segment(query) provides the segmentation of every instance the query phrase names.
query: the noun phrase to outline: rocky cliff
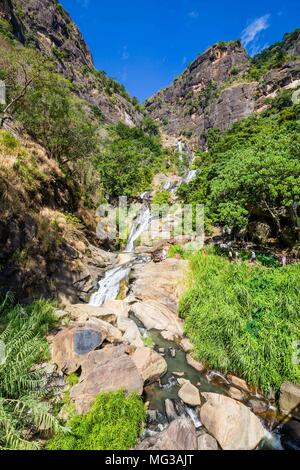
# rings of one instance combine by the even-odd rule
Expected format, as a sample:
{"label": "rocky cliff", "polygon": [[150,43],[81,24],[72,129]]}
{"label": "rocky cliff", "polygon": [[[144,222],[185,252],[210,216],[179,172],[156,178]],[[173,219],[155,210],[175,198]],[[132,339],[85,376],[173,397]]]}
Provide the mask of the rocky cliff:
{"label": "rocky cliff", "polygon": [[55,0],[1,0],[0,7],[0,18],[10,22],[14,35],[21,43],[34,46],[56,63],[58,71],[64,74],[73,84],[75,92],[101,111],[104,121],[112,123],[120,120],[130,125],[136,124],[141,120],[141,115],[135,102],[133,102],[121,85],[108,77],[102,72],[97,72],[94,66],[92,55],[79,30],[63,7]]}
{"label": "rocky cliff", "polygon": [[205,147],[207,133],[210,128],[217,128],[224,130],[235,122],[254,113],[264,110],[267,105],[266,99],[275,96],[280,89],[298,86],[300,78],[300,29],[293,33],[287,34],[282,42],[278,43],[251,59],[239,41],[235,41],[227,43],[219,43],[211,47],[197,58],[172,84],[155,95],[146,102],[146,108],[153,118],[159,122],[165,134],[188,141],[196,148],[200,145]]}

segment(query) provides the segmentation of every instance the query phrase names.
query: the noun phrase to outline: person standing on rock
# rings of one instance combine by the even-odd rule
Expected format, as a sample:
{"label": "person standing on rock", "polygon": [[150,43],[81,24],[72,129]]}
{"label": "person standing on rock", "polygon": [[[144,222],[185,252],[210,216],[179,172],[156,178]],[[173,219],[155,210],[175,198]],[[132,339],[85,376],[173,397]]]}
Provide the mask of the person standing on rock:
{"label": "person standing on rock", "polygon": [[251,256],[251,263],[254,264],[256,263],[257,258],[256,256],[256,252],[254,251],[252,251]]}

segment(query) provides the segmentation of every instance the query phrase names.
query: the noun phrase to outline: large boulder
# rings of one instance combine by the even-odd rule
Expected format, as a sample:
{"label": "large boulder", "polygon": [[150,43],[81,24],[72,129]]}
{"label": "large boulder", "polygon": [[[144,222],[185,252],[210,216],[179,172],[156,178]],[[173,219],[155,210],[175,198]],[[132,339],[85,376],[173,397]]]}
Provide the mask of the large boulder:
{"label": "large boulder", "polygon": [[83,360],[85,355],[101,346],[103,342],[107,337],[108,333],[107,329],[93,323],[86,322],[85,324],[71,326],[62,330],[53,338],[51,348],[52,358],[52,362],[58,366],[58,368],[68,374],[72,373],[78,370]]}
{"label": "large boulder", "polygon": [[198,447],[196,431],[193,422],[188,418],[178,418],[171,423],[164,431],[152,437],[145,439],[137,448],[137,450],[147,450],[151,451],[158,450],[165,450],[169,451],[174,450],[180,451],[193,450],[197,450]]}
{"label": "large boulder", "polygon": [[98,318],[110,323],[114,323],[117,317],[110,309],[106,309],[102,307],[97,307],[91,306],[87,304],[72,304],[65,306],[65,309],[70,315],[73,320],[80,321],[87,321],[90,317]]}
{"label": "large boulder", "polygon": [[300,386],[287,382],[282,384],[280,391],[280,399],[279,401],[280,405],[280,409],[283,414],[291,414],[296,417],[300,419]]}
{"label": "large boulder", "polygon": [[186,355],[186,360],[188,364],[196,370],[201,373],[205,371],[206,370],[206,366],[202,363],[198,361],[197,361],[189,354]]}
{"label": "large boulder", "polygon": [[260,421],[245,405],[230,398],[222,395],[211,393],[203,393],[202,396],[206,399],[206,403],[201,407],[200,414],[201,421],[209,433],[216,438],[223,450],[251,450],[256,448],[265,435],[265,429]]}
{"label": "large boulder", "polygon": [[144,382],[153,382],[159,379],[163,375],[167,372],[167,364],[165,360],[162,356],[152,349],[147,347],[139,347],[131,357],[140,373],[143,378]]}
{"label": "large boulder", "polygon": [[129,356],[125,354],[125,349],[123,345],[118,346],[110,346],[103,349],[88,354],[82,364],[82,372],[79,383],[72,388],[71,393],[71,397],[75,404],[76,410],[79,414],[86,413],[97,396],[101,392],[109,392],[123,390],[128,393],[135,392],[141,395],[143,391],[143,380],[134,362]]}
{"label": "large boulder", "polygon": [[178,395],[184,403],[185,403],[191,406],[200,406],[201,403],[200,394],[199,390],[192,384],[188,381],[186,381],[179,390]]}
{"label": "large boulder", "polygon": [[167,307],[158,301],[150,300],[145,301],[136,303],[130,307],[133,313],[143,324],[148,330],[155,329],[161,331],[167,330],[168,331],[179,337],[183,337],[183,324],[179,317],[174,313]]}
{"label": "large boulder", "polygon": [[211,451],[219,450],[218,444],[216,440],[212,436],[205,432],[204,432],[198,436],[198,450]]}
{"label": "large boulder", "polygon": [[127,343],[137,348],[143,347],[144,345],[141,334],[137,326],[134,321],[123,317],[119,317],[121,318],[118,318],[118,328],[122,331],[124,332],[122,340]]}

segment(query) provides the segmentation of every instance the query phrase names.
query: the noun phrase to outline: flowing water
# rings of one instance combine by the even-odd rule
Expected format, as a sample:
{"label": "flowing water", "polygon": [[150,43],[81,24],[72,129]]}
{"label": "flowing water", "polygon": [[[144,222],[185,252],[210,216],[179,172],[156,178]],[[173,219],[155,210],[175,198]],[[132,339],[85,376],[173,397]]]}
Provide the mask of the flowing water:
{"label": "flowing water", "polygon": [[[185,354],[177,344],[163,339],[158,331],[147,332],[137,319],[133,317],[143,336],[150,336],[155,345],[155,349],[163,353],[168,365],[167,373],[157,382],[145,387],[144,398],[149,404],[149,409],[155,411],[156,418],[145,432],[145,436],[152,435],[164,429],[168,424],[165,408],[165,399],[171,399],[178,415],[189,416],[193,421],[196,428],[201,428],[201,423],[195,409],[184,405],[178,397],[179,385],[178,380],[179,376],[191,382],[202,392],[213,392],[221,394],[228,394],[229,383],[222,374],[212,371],[206,375],[198,372],[187,363]],[[134,244],[147,229],[151,221],[151,214],[148,203],[144,202],[149,200],[149,193],[145,192],[140,196],[144,203],[140,212],[133,224],[125,252],[132,255],[130,260],[108,271],[105,276],[98,284],[98,291],[93,294],[90,301],[91,306],[101,306],[108,300],[115,300],[119,294],[121,281],[129,277],[132,267],[136,264],[142,262],[134,253]],[[273,431],[271,424],[265,421],[266,428],[270,429],[266,434],[265,440],[261,443],[260,448],[265,449],[281,449],[281,438],[279,430]],[[198,172],[192,169],[182,180],[181,184],[192,180]],[[178,150],[183,151],[182,143],[178,143]],[[171,190],[169,185],[168,190],[173,191]]]}

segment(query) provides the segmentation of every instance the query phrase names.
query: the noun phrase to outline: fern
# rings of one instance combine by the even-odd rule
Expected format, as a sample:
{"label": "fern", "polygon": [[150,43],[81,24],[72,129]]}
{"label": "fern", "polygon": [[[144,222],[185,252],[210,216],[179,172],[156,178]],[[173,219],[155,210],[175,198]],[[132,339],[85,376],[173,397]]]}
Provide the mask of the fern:
{"label": "fern", "polygon": [[0,312],[5,314],[6,327],[0,335],[0,339],[5,345],[5,361],[0,367],[0,449],[34,450],[39,448],[38,443],[31,440],[30,436],[35,432],[52,433],[64,432],[67,430],[61,427],[58,421],[50,412],[50,408],[45,402],[47,395],[47,377],[35,366],[44,355],[47,349],[47,344],[42,335],[53,325],[53,308],[51,304],[43,301],[36,302],[30,306],[24,307],[18,305],[14,307],[11,306],[11,296],[6,296],[0,305]]}

